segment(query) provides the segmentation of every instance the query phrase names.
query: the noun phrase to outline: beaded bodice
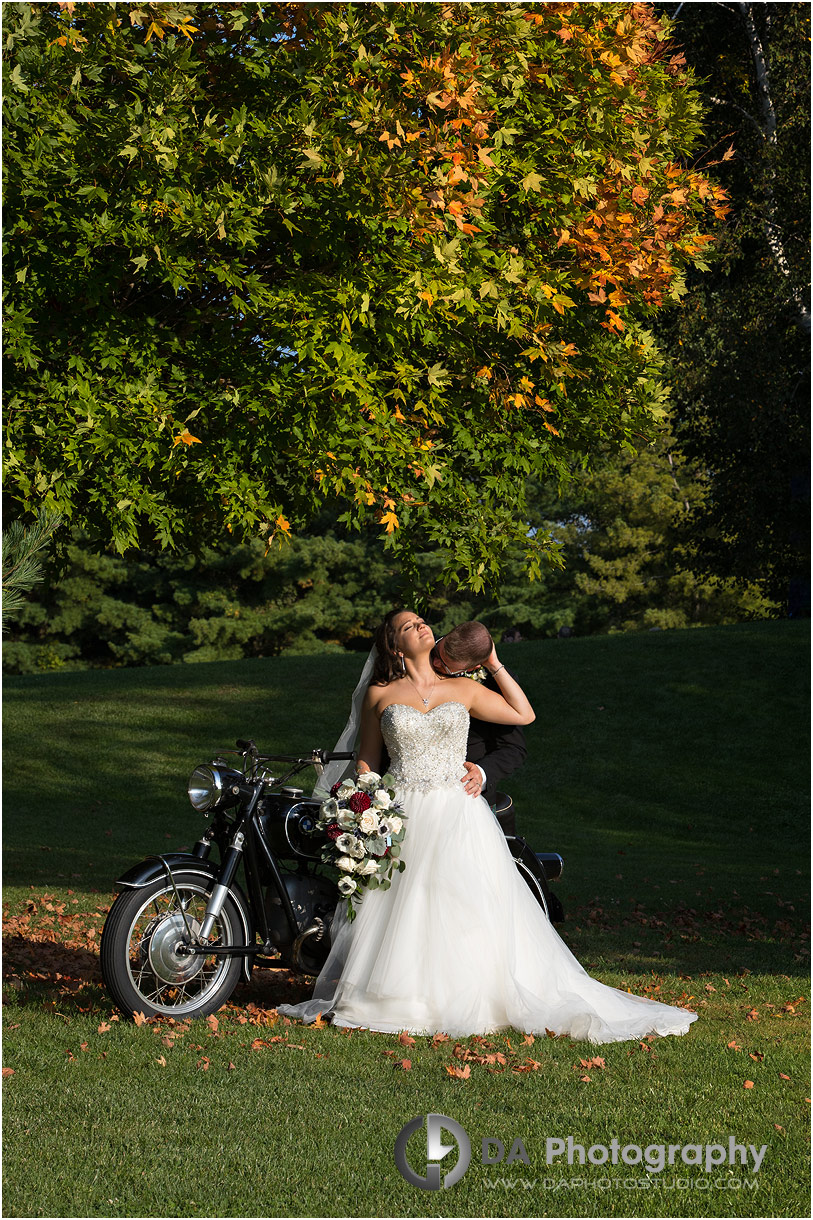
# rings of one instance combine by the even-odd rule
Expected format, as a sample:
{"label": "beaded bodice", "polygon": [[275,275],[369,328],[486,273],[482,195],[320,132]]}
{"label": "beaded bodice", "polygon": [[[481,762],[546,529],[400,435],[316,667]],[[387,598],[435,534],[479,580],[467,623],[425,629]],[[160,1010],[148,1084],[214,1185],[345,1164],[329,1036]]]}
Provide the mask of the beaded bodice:
{"label": "beaded bodice", "polygon": [[425,714],[408,704],[389,704],[380,717],[381,730],[390,758],[390,772],[398,785],[416,787],[426,790],[437,787],[459,786],[464,770],[469,727],[469,715],[465,705],[455,701],[446,701]]}

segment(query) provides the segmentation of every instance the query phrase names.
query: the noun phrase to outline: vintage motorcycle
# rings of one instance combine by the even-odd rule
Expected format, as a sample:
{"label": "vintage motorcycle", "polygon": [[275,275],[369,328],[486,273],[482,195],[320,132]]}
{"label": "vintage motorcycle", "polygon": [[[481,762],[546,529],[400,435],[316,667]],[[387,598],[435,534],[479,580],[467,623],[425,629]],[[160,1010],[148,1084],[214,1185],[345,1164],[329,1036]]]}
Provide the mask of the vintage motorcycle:
{"label": "vintage motorcycle", "polygon": [[[330,760],[351,760],[354,755],[316,749],[304,757],[261,754],[253,741],[239,740],[236,750],[224,751],[209,764],[194,768],[187,791],[193,807],[211,820],[190,852],[149,856],[115,881],[119,892],[106,919],[100,945],[101,967],[105,984],[118,1007],[125,1013],[197,1018],[211,1014],[226,1003],[240,980],[249,981],[253,965],[318,974],[330,950],[330,926],[339,896],[335,879],[320,859],[325,840],[316,827],[320,802],[288,781],[311,766],[318,771]],[[556,923],[564,918],[560,902],[550,894],[548,882],[561,876],[562,858],[556,853],[533,853],[522,837],[512,833],[509,797],[497,812],[518,869],[548,917]],[[236,880],[242,863],[245,889]],[[213,845],[220,859],[211,859]]]}

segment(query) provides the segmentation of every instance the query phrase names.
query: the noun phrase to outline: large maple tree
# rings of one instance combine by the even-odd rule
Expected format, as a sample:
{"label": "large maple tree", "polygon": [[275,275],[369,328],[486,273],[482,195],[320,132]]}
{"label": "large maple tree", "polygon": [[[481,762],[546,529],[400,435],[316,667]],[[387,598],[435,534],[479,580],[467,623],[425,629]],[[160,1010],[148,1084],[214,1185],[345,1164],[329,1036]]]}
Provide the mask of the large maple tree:
{"label": "large maple tree", "polygon": [[507,549],[522,539],[531,576],[549,544],[542,531],[528,538],[525,479],[559,480],[606,445],[637,443],[657,429],[666,394],[648,321],[683,292],[686,267],[699,265],[725,205],[723,193],[693,161],[701,145],[701,102],[666,20],[645,4],[155,4],[7,5],[5,39],[7,374],[6,493],[21,509],[56,508],[121,550],[140,544],[193,546],[225,530],[277,538],[304,526],[327,501],[347,526],[375,526],[406,562],[417,549],[442,548],[448,576],[476,589],[497,576]]}

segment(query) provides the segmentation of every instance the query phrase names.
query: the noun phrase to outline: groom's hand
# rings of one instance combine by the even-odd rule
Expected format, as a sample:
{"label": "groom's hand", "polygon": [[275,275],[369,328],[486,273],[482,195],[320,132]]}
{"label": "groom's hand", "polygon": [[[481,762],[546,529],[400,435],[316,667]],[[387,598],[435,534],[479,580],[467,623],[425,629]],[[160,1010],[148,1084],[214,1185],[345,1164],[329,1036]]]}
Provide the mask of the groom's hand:
{"label": "groom's hand", "polygon": [[465,761],[464,766],[467,774],[461,780],[467,794],[473,796],[479,796],[482,790],[483,784],[482,772],[476,763]]}

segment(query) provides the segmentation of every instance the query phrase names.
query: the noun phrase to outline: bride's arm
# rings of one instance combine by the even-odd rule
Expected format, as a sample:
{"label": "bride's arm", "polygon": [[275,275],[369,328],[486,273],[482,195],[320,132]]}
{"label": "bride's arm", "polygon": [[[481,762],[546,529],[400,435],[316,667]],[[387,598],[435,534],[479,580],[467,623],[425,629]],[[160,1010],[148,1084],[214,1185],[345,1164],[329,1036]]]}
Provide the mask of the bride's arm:
{"label": "bride's arm", "polygon": [[492,723],[515,725],[526,725],[535,721],[535,713],[530,703],[520,686],[497,657],[496,649],[492,647],[492,651],[485,664],[485,668],[499,686],[499,694],[475,684],[476,688],[473,692],[469,709],[474,716],[481,720]]}
{"label": "bride's arm", "polygon": [[361,719],[361,733],[357,764],[357,771],[361,773],[369,771],[378,772],[381,765],[383,742],[376,702],[368,689],[363,703]]}

